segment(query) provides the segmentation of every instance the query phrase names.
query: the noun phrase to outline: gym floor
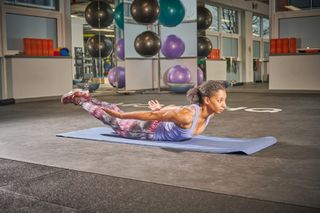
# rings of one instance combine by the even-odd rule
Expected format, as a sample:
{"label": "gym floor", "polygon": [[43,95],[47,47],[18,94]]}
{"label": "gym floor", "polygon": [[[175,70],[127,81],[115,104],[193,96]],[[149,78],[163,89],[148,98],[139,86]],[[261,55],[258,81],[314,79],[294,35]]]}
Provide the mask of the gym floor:
{"label": "gym floor", "polygon": [[[247,137],[273,136],[278,139],[278,143],[253,155],[231,154],[214,154],[195,152],[166,150],[159,148],[56,137],[54,134],[94,127],[104,126],[99,121],[92,117],[79,107],[72,105],[63,105],[57,100],[20,103],[14,105],[0,106],[0,206],[1,212],[161,212],[272,212],[320,212],[320,133],[319,129],[320,119],[320,93],[291,93],[271,92],[260,87],[241,91],[234,87],[229,89],[227,105],[234,110],[215,116],[203,134],[233,137]],[[145,94],[123,95],[99,95],[98,98],[109,102],[130,104],[143,103],[155,98],[165,105],[171,104],[180,105],[187,104],[184,95],[174,94]],[[279,112],[251,112],[239,107],[254,108],[272,108],[283,109]],[[129,105],[120,107],[126,111],[147,109]]]}

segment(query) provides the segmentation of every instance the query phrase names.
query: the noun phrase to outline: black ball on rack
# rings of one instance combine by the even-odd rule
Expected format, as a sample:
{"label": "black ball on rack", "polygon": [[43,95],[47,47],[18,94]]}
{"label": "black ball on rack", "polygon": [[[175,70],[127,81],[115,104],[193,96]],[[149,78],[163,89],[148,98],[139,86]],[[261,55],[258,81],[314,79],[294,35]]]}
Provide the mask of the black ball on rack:
{"label": "black ball on rack", "polygon": [[134,0],[131,5],[130,9],[132,17],[136,22],[143,24],[151,24],[155,22],[158,18],[160,12],[160,8],[157,0]]}
{"label": "black ball on rack", "polygon": [[158,35],[155,33],[151,31],[145,31],[137,36],[135,39],[134,43],[134,47],[137,53],[142,56],[146,57],[150,57],[156,55],[160,49],[161,47],[161,41]]}
{"label": "black ball on rack", "polygon": [[87,44],[87,49],[89,53],[92,57],[105,57],[109,56],[112,52],[113,48],[113,44],[112,41],[103,35],[96,35],[88,39]]}
{"label": "black ball on rack", "polygon": [[197,7],[197,29],[200,30],[205,30],[209,28],[212,22],[212,15],[210,11],[207,8],[203,7]]}
{"label": "black ball on rack", "polygon": [[212,44],[210,40],[206,37],[202,36],[199,36],[198,39],[198,51],[197,55],[200,57],[207,57],[210,53],[212,48]]}
{"label": "black ball on rack", "polygon": [[[103,1],[94,1],[89,4],[88,5],[85,10],[85,18],[88,24],[93,27],[96,28],[101,28],[108,27],[113,21],[113,11],[111,6],[107,2]],[[100,21],[100,25],[99,23]]]}

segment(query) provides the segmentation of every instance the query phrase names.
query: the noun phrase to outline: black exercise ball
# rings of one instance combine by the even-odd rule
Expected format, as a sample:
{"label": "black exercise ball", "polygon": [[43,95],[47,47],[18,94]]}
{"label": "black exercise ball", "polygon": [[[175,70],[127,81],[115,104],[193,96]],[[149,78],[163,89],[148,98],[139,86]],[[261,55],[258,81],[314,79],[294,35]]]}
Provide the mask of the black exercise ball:
{"label": "black exercise ball", "polygon": [[199,36],[198,39],[198,56],[201,57],[207,57],[210,53],[212,48],[212,44],[210,40],[206,37],[202,36]]}
{"label": "black exercise ball", "polygon": [[160,8],[157,0],[134,0],[131,5],[130,9],[132,17],[136,22],[143,24],[151,24],[155,22],[158,18],[160,12]]}
{"label": "black exercise ball", "polygon": [[209,28],[212,22],[212,15],[210,11],[207,8],[203,7],[197,7],[197,29],[200,30],[205,30]]}
{"label": "black exercise ball", "polygon": [[[112,8],[107,2],[103,1],[93,1],[86,7],[85,12],[85,18],[88,24],[93,27],[96,28],[103,28],[107,27],[112,23],[113,19],[113,12]],[[99,24],[100,21],[100,26]]]}
{"label": "black exercise ball", "polygon": [[137,53],[142,56],[146,57],[150,57],[156,55],[160,49],[161,47],[161,41],[157,34],[151,31],[145,31],[137,36],[135,39],[134,43],[134,47]]}
{"label": "black exercise ball", "polygon": [[105,57],[109,56],[112,53],[113,45],[112,41],[106,37],[102,35],[96,35],[88,39],[87,44],[87,49],[89,53],[92,57]]}

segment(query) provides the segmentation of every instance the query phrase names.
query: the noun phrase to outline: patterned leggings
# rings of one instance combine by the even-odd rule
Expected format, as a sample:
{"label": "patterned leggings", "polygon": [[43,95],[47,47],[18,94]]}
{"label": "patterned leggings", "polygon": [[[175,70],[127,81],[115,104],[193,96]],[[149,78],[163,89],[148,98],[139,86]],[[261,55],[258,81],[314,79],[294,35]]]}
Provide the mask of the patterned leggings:
{"label": "patterned leggings", "polygon": [[93,116],[100,120],[105,124],[110,125],[115,132],[117,134],[121,136],[126,138],[130,138],[148,140],[153,140],[155,130],[159,123],[159,121],[144,121],[132,119],[121,119],[113,117],[106,113],[103,109],[108,108],[117,111],[121,111],[115,104],[111,104],[106,102],[100,101],[92,97],[91,101],[85,102],[80,103],[80,106],[87,111]]}

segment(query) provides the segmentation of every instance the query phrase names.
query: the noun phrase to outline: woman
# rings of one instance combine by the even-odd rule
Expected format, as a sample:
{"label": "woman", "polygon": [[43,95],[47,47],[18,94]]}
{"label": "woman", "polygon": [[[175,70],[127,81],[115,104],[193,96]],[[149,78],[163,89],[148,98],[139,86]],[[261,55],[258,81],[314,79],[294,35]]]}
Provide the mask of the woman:
{"label": "woman", "polygon": [[76,90],[62,96],[61,100],[63,104],[72,103],[80,106],[92,115],[100,120],[105,124],[110,125],[117,134],[123,137],[128,138],[142,139],[158,141],[180,141],[190,139],[193,135],[197,135],[202,133],[208,124],[210,117],[216,114],[222,113],[226,107],[226,99],[227,97],[225,87],[222,82],[210,80],[197,87],[190,89],[187,93],[187,98],[191,105],[179,107],[161,108],[159,101],[149,101],[149,107],[153,111],[144,111],[124,112],[119,109],[116,105],[100,101],[91,97],[89,93],[80,90]]}

